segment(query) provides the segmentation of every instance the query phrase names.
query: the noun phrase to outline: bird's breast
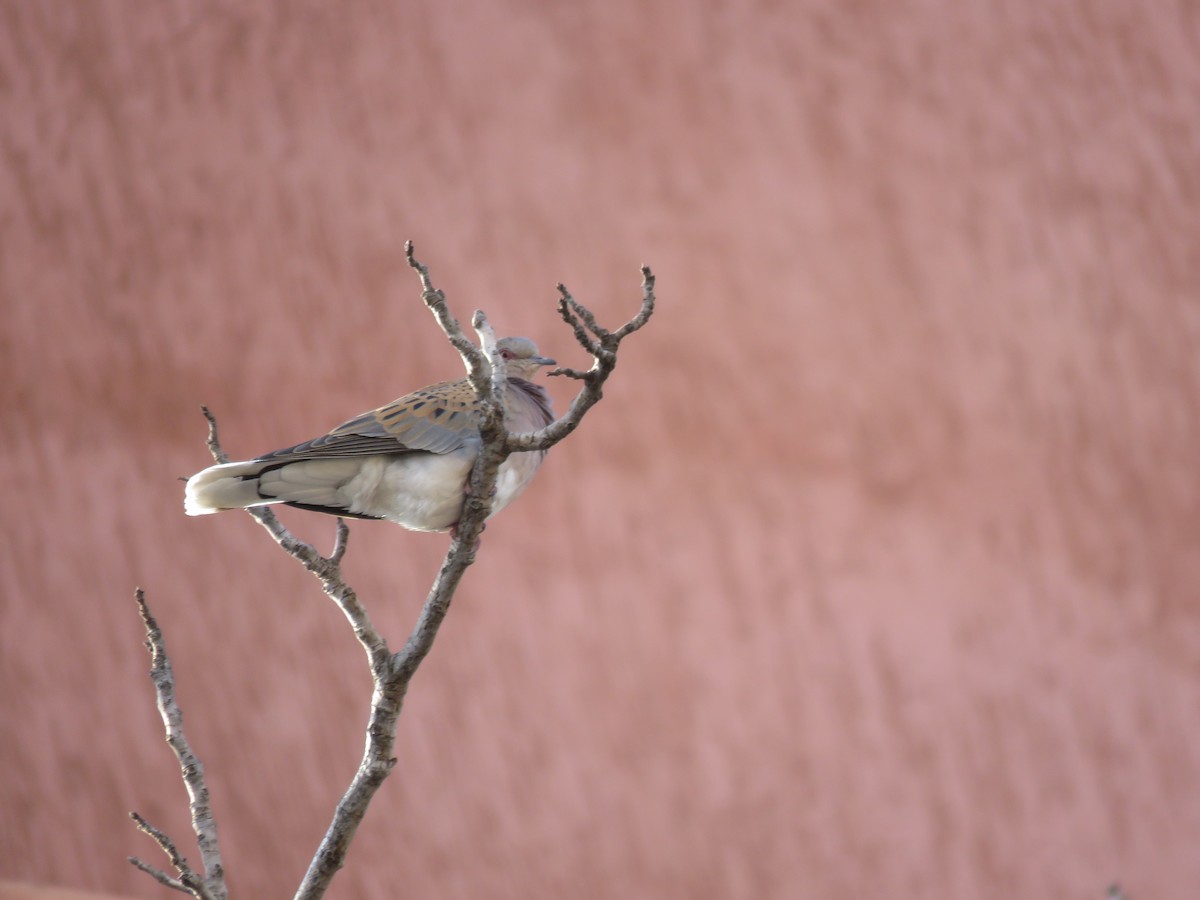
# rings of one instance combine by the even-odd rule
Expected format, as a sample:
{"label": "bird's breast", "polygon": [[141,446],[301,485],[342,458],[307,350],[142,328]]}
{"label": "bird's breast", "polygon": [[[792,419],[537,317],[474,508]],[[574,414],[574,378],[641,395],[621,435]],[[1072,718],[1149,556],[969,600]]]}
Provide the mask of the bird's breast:
{"label": "bird's breast", "polygon": [[[365,459],[357,475],[343,485],[340,491],[348,508],[353,512],[387,519],[412,530],[425,531],[445,531],[458,522],[461,515],[467,484],[476,453],[473,447],[448,454],[413,453],[390,457],[382,456]],[[538,452],[512,454],[501,466],[498,472],[492,514],[507,506],[527,487],[540,465],[543,454]]]}
{"label": "bird's breast", "polygon": [[493,501],[492,516],[506,506],[524,491],[533,478],[541,464],[544,453],[539,451],[512,454],[501,466],[497,475],[496,494]]}
{"label": "bird's breast", "polygon": [[364,463],[359,475],[343,487],[353,511],[375,516],[395,522],[409,529],[421,531],[445,531],[457,522],[461,512],[464,487],[475,457],[475,450],[464,448],[447,454],[417,453],[376,457]]}

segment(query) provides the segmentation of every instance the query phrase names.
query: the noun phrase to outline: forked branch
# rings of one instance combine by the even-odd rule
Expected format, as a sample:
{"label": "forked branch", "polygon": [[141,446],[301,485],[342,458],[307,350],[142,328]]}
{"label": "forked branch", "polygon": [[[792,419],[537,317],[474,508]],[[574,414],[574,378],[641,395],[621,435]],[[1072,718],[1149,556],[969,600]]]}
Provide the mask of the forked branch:
{"label": "forked branch", "polygon": [[218,842],[216,821],[212,813],[202,763],[192,750],[184,732],[182,711],[176,699],[174,677],[162,632],[150,611],[143,592],[139,587],[135,596],[146,631],[146,646],[151,655],[152,665],[150,676],[155,688],[157,705],[165,726],[167,741],[179,761],[183,780],[189,796],[191,817],[204,868],[203,876],[193,871],[169,837],[135,812],[130,814],[139,829],[153,838],[166,855],[178,874],[175,878],[135,857],[129,857],[130,863],[148,873],[167,886],[205,900],[225,900],[227,893]]}
{"label": "forked branch", "polygon": [[[479,401],[481,445],[469,479],[470,488],[449,549],[405,645],[393,654],[342,575],[340,565],[346,550],[349,528],[339,518],[334,551],[326,558],[308,544],[295,538],[268,508],[256,507],[247,510],[271,535],[276,542],[319,580],[323,590],[344,612],[367,655],[374,684],[364,755],[296,894],[296,900],[316,900],[324,895],[334,875],[344,864],[346,852],[374,794],[395,765],[393,754],[397,721],[411,679],[430,650],[465,571],[473,563],[483,528],[490,511],[499,467],[511,453],[548,449],[574,431],[588,410],[601,398],[603,385],[615,367],[621,340],[644,326],[654,311],[654,277],[648,267],[642,267],[642,304],[636,315],[615,331],[608,330],[560,284],[559,312],[583,349],[591,355],[594,363],[586,372],[561,367],[549,373],[583,381],[583,386],[565,414],[544,428],[525,434],[511,434],[505,426],[503,397],[506,376],[497,353],[495,336],[485,314],[478,310],[471,321],[480,343],[472,343],[448,308],[444,293],[433,286],[427,268],[414,257],[411,241],[405,246],[406,258],[420,279],[423,299],[452,346],[460,353]],[[138,861],[134,863],[168,886],[214,900],[225,898],[223,883],[220,894],[196,892],[211,889],[205,880],[198,888],[191,885],[196,878],[163,835],[161,842],[180,874],[176,879]],[[216,463],[229,461],[219,443],[216,419],[206,407],[203,411],[209,425],[207,445]],[[205,855],[206,873],[210,872],[210,859]],[[215,851],[215,822],[211,845]]]}

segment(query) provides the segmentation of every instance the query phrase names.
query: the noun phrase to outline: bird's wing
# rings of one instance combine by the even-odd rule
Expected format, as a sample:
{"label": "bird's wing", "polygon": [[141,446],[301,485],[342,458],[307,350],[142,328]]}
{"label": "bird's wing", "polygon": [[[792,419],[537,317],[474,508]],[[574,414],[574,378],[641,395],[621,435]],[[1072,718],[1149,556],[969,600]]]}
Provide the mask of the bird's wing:
{"label": "bird's wing", "polygon": [[478,440],[478,400],[468,380],[435,384],[402,397],[382,407],[349,420],[322,437],[259,457],[259,461],[289,462],[310,459],[338,458],[420,451],[444,455]]}

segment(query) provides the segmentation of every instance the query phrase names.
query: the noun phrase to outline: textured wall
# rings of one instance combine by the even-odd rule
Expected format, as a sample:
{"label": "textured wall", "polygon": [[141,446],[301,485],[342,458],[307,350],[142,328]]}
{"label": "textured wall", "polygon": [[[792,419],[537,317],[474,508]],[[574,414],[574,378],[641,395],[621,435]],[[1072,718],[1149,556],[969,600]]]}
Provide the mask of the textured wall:
{"label": "textured wall", "polygon": [[[340,614],[244,514],[185,519],[177,478],[206,464],[200,402],[215,408],[230,452],[249,455],[309,437],[361,410],[462,369],[424,311],[400,247],[410,237],[461,316],[481,304],[503,331],[528,334],[568,365],[582,360],[552,310],[559,279],[611,323],[637,308],[640,262],[659,273],[661,314],[628,348],[602,406],[549,460],[533,489],[495,522],[401,719],[397,770],[370,811],[334,898],[1097,897],[1116,878],[1137,898],[1191,899],[1200,880],[1200,304],[1200,23],[1187,3],[893,3],[581,2],[0,3],[0,496],[0,877],[151,897],[164,893],[123,861],[155,850],[124,818],[133,807],[185,840],[185,797],[154,710],[132,590],[143,585],[169,637],[191,736],[207,765],[236,896],[285,897],[298,880],[359,757],[369,689],[365,663]],[[354,526],[347,569],[379,626],[397,645],[414,618],[447,540],[373,523]],[[327,547],[333,522],[297,512],[286,521]]]}

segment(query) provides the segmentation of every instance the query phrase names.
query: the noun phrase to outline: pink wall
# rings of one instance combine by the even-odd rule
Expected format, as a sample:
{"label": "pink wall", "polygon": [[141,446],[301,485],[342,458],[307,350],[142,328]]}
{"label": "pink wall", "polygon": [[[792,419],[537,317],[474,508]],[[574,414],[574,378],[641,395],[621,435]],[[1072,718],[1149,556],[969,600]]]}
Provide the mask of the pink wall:
{"label": "pink wall", "polygon": [[[235,897],[285,897],[298,880],[359,757],[368,693],[367,667],[340,614],[244,514],[185,519],[177,478],[206,464],[200,402],[219,413],[228,450],[248,455],[307,438],[352,414],[461,369],[423,309],[400,248],[411,237],[461,316],[482,305],[504,331],[528,334],[568,365],[583,362],[552,310],[559,279],[611,323],[637,308],[640,262],[659,273],[660,317],[629,345],[603,404],[493,527],[401,718],[397,769],[366,821],[333,898],[1099,897],[1118,878],[1136,900],[1191,900],[1200,881],[1200,251],[1200,27],[1186,3],[887,3],[449,3],[6,4],[0,11],[0,494],[0,877],[151,897],[165,893],[123,861],[155,850],[124,818],[134,808],[185,840],[186,800],[154,710],[132,590],[143,585],[169,637],[191,736],[207,765]],[[348,573],[393,646],[407,634],[447,540],[366,523],[353,526]],[[298,512],[286,521],[327,547],[332,521]]]}

